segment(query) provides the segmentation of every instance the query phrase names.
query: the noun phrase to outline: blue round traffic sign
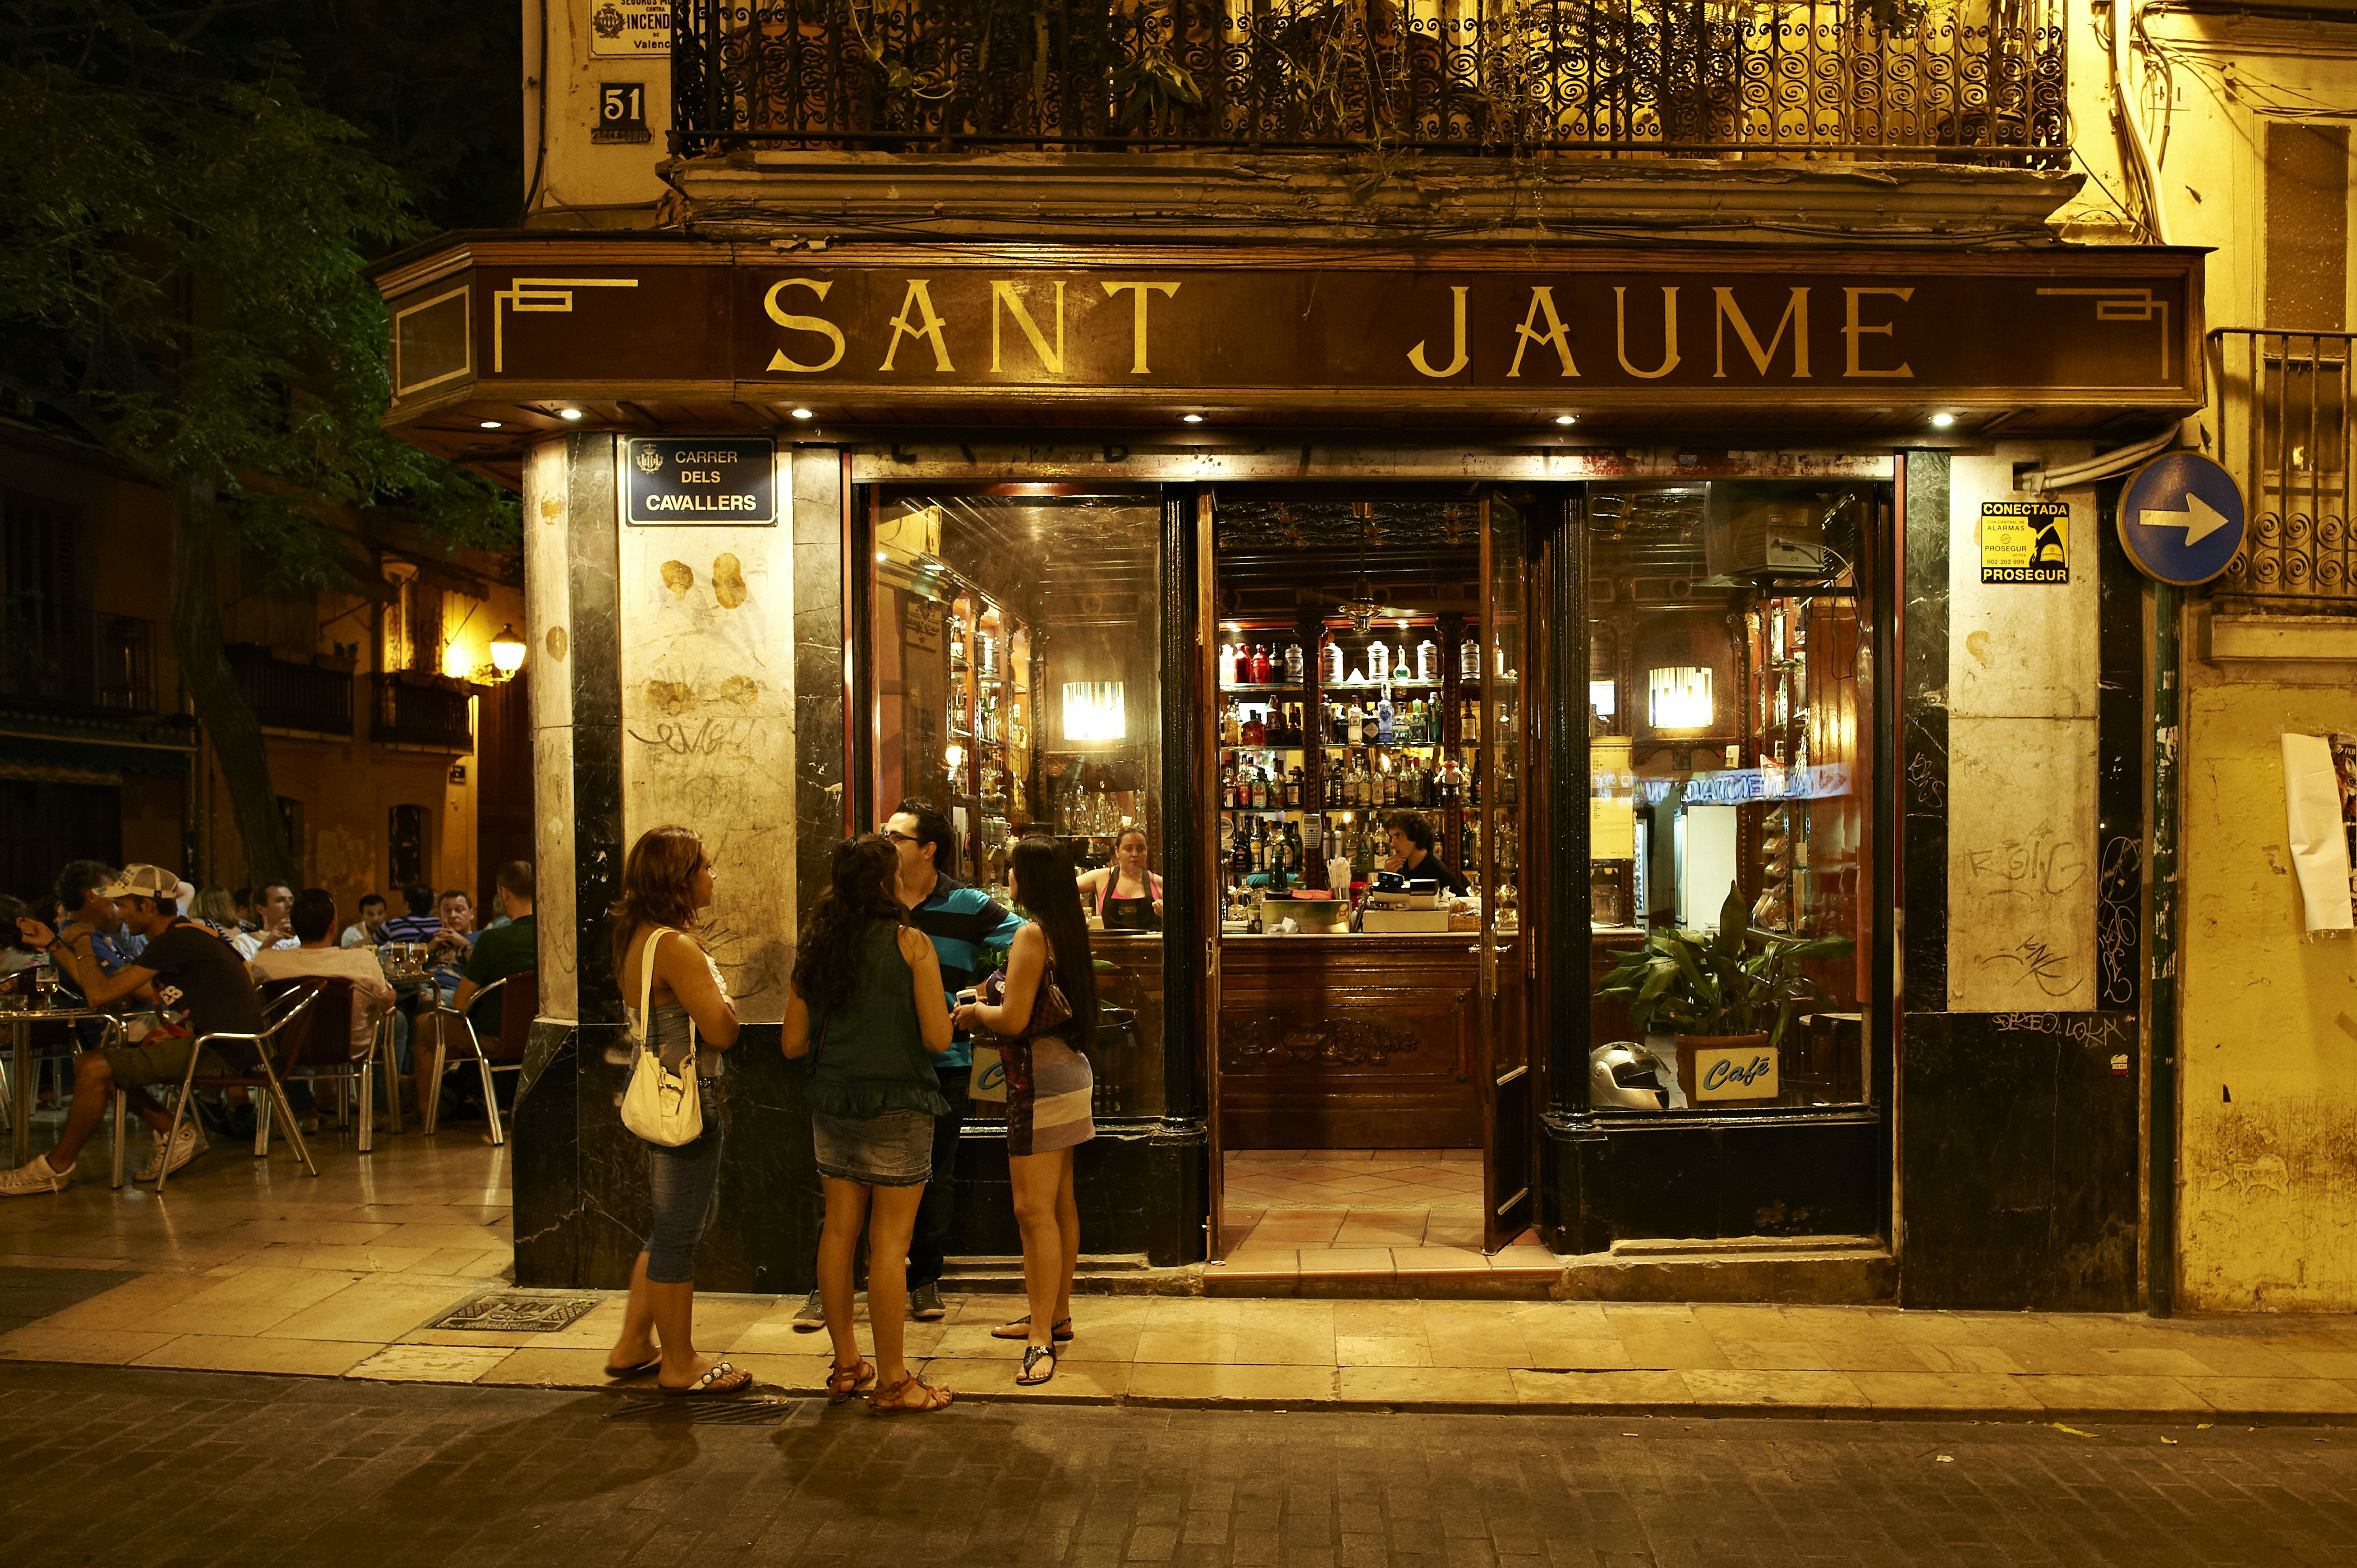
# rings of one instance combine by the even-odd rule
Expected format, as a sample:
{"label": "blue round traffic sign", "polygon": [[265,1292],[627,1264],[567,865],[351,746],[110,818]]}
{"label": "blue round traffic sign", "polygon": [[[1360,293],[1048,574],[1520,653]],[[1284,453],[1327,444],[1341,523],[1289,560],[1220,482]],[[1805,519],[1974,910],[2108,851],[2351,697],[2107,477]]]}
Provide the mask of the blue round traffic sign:
{"label": "blue round traffic sign", "polygon": [[2188,586],[2205,583],[2224,571],[2242,547],[2246,522],[2245,502],[2232,474],[2216,462],[2196,453],[2176,452],[2156,458],[2137,470],[2122,492],[2118,505],[2117,530],[2127,554],[2147,575],[2163,582]]}

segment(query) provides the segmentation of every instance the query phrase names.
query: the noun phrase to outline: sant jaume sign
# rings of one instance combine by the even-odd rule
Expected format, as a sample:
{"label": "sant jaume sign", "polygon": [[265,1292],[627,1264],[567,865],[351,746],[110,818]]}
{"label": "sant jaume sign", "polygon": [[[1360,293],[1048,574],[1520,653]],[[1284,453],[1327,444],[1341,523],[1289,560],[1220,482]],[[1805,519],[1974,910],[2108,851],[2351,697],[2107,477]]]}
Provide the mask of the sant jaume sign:
{"label": "sant jaume sign", "polygon": [[997,398],[1016,390],[1047,399],[1207,401],[1411,406],[1743,404],[1778,406],[2128,403],[2158,406],[2199,400],[2197,260],[2157,251],[2064,251],[2032,255],[1627,257],[1598,253],[1468,252],[1428,263],[1341,254],[1265,265],[1251,252],[1202,254],[1026,252],[1005,263],[930,249],[845,247],[781,265],[691,245],[537,247],[520,242],[475,246],[464,283],[448,271],[412,288],[390,278],[399,396],[422,397],[461,379],[489,388],[595,383],[712,389],[736,399],[800,400],[856,393],[863,402]]}

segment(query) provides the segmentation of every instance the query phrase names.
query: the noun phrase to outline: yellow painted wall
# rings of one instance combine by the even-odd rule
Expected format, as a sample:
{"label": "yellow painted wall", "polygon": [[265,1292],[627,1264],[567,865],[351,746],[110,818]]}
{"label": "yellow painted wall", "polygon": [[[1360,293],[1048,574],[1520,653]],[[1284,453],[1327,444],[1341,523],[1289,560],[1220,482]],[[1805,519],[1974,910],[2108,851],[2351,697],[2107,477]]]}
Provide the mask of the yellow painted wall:
{"label": "yellow painted wall", "polygon": [[2357,664],[2220,667],[2193,657],[2199,645],[2189,638],[2183,756],[2180,1214],[2180,1300],[2187,1308],[2214,1310],[2357,1309],[2357,939],[2303,937],[2297,880],[2290,870],[2278,737],[2282,732],[2357,732]]}

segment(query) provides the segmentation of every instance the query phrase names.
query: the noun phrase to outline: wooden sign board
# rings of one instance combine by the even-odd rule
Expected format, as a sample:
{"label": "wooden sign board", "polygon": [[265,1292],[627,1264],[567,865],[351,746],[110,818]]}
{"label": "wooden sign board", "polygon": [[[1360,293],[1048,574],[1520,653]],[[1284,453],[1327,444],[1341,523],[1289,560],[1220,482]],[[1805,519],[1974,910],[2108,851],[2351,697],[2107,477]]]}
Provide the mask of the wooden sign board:
{"label": "wooden sign board", "polygon": [[1690,1102],[1770,1100],[1781,1095],[1779,1050],[1764,1044],[1757,1046],[1696,1047],[1691,1052],[1692,1061],[1685,1087]]}

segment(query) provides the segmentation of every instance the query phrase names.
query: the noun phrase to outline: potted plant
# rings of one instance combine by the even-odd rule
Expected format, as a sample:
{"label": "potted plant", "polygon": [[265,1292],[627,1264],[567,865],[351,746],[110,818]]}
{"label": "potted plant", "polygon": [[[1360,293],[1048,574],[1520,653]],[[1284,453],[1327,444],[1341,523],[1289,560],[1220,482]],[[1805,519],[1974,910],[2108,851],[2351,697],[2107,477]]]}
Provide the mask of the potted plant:
{"label": "potted plant", "polygon": [[1792,1017],[1805,1008],[1831,1006],[1833,1000],[1803,969],[1809,961],[1841,957],[1855,950],[1849,937],[1793,940],[1751,932],[1748,907],[1732,885],[1715,933],[1663,928],[1652,932],[1643,947],[1628,951],[1597,988],[1597,996],[1625,999],[1640,1033],[1660,1025],[1676,1036],[1679,1078],[1690,1105],[1695,1101],[1694,1059],[1699,1048],[1752,1047],[1774,1055]]}

